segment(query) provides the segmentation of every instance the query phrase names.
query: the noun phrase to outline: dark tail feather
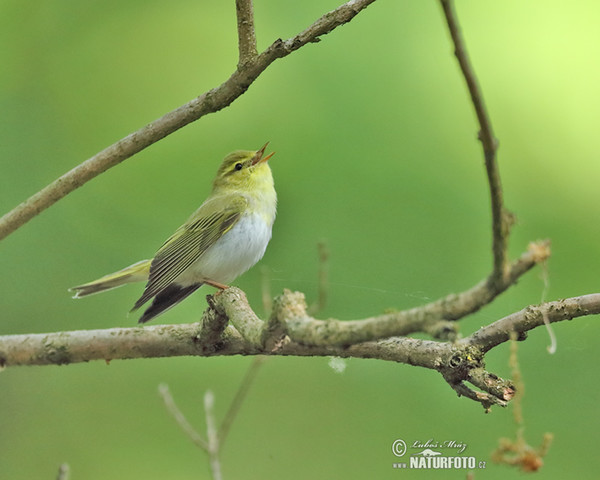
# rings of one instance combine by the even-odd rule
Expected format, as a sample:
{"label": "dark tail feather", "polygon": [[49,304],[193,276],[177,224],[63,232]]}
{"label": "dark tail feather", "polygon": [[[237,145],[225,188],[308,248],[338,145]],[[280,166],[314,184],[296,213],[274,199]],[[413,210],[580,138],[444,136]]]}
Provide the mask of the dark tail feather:
{"label": "dark tail feather", "polygon": [[140,318],[138,322],[140,323],[144,323],[159,315],[184,299],[200,287],[203,284],[198,284],[186,287],[182,287],[174,284],[172,284],[154,297],[153,301],[149,308],[145,310],[144,314]]}

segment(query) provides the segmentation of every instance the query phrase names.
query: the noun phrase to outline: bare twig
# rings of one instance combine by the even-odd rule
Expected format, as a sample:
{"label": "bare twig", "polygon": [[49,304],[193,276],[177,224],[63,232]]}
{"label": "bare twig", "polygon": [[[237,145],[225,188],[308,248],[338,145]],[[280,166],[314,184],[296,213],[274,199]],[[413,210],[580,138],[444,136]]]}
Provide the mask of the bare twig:
{"label": "bare twig", "polygon": [[0,218],[0,241],[38,214],[93,178],[188,124],[208,114],[216,112],[228,106],[236,99],[241,96],[266,68],[278,58],[282,58],[309,43],[318,41],[321,36],[327,34],[339,26],[348,22],[375,0],[352,0],[325,14],[306,29],[295,36],[285,41],[278,39],[259,55],[244,64],[243,69],[238,69],[222,84],[163,116],[113,144],[66,173],[12,210]]}
{"label": "bare twig", "polygon": [[546,303],[541,305],[528,307],[483,327],[468,337],[460,340],[458,344],[471,345],[476,345],[485,352],[500,344],[509,340],[512,331],[519,335],[519,339],[523,338],[527,331],[544,324],[544,313],[550,323],[568,320],[581,316],[600,314],[600,292]]}
{"label": "bare twig", "polygon": [[209,462],[213,479],[214,480],[221,480],[222,476],[219,455],[220,446],[214,413],[214,394],[209,389],[204,396],[204,408],[205,412],[208,446]]}
{"label": "bare twig", "polygon": [[475,391],[462,382],[454,383],[449,382],[450,386],[455,390],[458,396],[463,396],[481,404],[488,413],[492,406],[496,405],[504,407],[507,406],[507,401],[485,392]]}
{"label": "bare twig", "polygon": [[222,476],[219,455],[232,424],[257,374],[260,367],[267,358],[258,355],[253,360],[237,391],[225,417],[220,430],[217,430],[214,409],[215,398],[212,391],[207,391],[204,396],[204,406],[207,440],[202,437],[191,425],[176,404],[166,384],[159,385],[159,392],[169,413],[173,416],[177,423],[188,437],[199,447],[209,455],[209,462],[213,479],[220,480]]}
{"label": "bare twig", "polygon": [[70,473],[70,469],[68,463],[64,463],[60,465],[57,476],[57,480],[69,480]]}
{"label": "bare twig", "polygon": [[252,0],[236,0],[237,25],[238,33],[238,42],[239,54],[238,69],[241,69],[245,64],[250,62],[255,59],[258,53],[257,48],[254,24],[254,17]]}
{"label": "bare twig", "polygon": [[213,480],[221,480],[222,476],[219,455],[220,444],[216,429],[216,424],[214,416],[214,395],[211,391],[207,391],[204,396],[204,407],[206,422],[206,427],[207,441],[194,429],[185,416],[176,404],[166,383],[159,386],[159,391],[168,412],[172,415],[176,422],[192,442],[208,454],[210,467]]}
{"label": "bare twig", "polygon": [[178,407],[175,402],[170,392],[168,385],[162,383],[159,387],[159,392],[162,398],[168,412],[172,415],[176,422],[193,443],[206,452],[210,452],[210,448],[209,444],[192,426]]}
{"label": "bare twig", "polygon": [[243,403],[247,396],[249,390],[257,375],[260,368],[266,360],[266,357],[262,356],[255,356],[240,385],[224,418],[219,431],[219,439],[220,447],[221,449],[226,439],[232,424],[236,417]]}
{"label": "bare twig", "polygon": [[453,0],[440,0],[444,13],[449,31],[454,44],[454,52],[467,85],[480,127],[479,138],[483,149],[491,199],[494,267],[493,274],[489,280],[493,283],[503,283],[506,274],[507,258],[507,247],[511,216],[503,207],[503,197],[499,171],[496,159],[498,144],[493,131],[492,126],[477,79],[467,53],[466,47],[462,37],[460,26],[455,13]]}

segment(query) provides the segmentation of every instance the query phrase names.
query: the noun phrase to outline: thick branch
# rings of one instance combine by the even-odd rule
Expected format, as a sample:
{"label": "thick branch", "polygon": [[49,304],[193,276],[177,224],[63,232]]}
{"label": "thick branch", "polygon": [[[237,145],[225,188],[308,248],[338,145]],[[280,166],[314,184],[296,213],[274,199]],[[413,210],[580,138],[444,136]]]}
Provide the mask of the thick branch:
{"label": "thick branch", "polygon": [[[293,322],[287,324],[287,338],[283,341],[279,340],[275,348],[260,348],[255,342],[244,339],[231,325],[224,330],[218,351],[207,351],[202,347],[201,328],[200,323],[61,332],[57,333],[0,336],[0,366],[34,365],[59,365],[99,360],[169,357],[175,356],[252,355],[338,356],[364,358],[376,358],[430,368],[439,369],[444,357],[456,353],[455,349],[474,347],[482,351],[487,351],[499,344],[509,340],[510,331],[523,333],[543,324],[543,312],[547,313],[550,323],[600,313],[600,293],[597,293],[529,307],[484,327],[456,344],[400,337],[393,337],[378,341],[360,342],[347,346],[331,345],[307,345],[294,341],[297,326]],[[214,299],[218,309],[228,311],[230,323],[240,323],[239,317],[247,315],[248,306],[245,298],[226,307],[222,305],[230,299],[220,294]],[[288,317],[296,316],[280,307],[279,323],[285,324]],[[268,323],[260,321],[256,337],[264,335],[268,328]],[[292,301],[285,309],[292,310],[299,305]],[[232,295],[239,296],[239,290],[232,286]]]}
{"label": "thick branch", "polygon": [[362,10],[376,0],[353,0],[324,15],[308,28],[294,37],[284,41],[280,39],[276,41],[262,53],[246,63],[234,72],[229,79],[219,86],[203,94],[184,105],[170,112],[98,153],[62,176],[0,218],[0,241],[41,212],[98,175],[188,124],[208,114],[216,112],[228,106],[248,89],[248,88],[265,69],[278,58],[284,57],[310,42],[317,42],[320,36],[327,34],[339,26],[350,21]]}
{"label": "thick branch", "polygon": [[440,0],[445,16],[448,28],[455,47],[455,54],[467,85],[468,89],[480,127],[479,138],[482,144],[491,198],[494,268],[492,279],[495,282],[503,282],[506,273],[508,236],[511,221],[509,213],[504,210],[502,189],[496,157],[498,143],[493,131],[492,126],[475,73],[470,61],[455,12],[453,0]]}
{"label": "thick branch", "polygon": [[282,342],[274,349],[261,349],[245,339],[231,326],[226,329],[220,342],[221,348],[212,352],[205,350],[199,337],[200,325],[194,324],[166,325],[98,330],[86,330],[54,333],[0,336],[0,366],[49,365],[62,365],[99,360],[110,361],[116,359],[151,358],[182,356],[245,355],[335,356],[365,358],[377,358],[434,368],[436,355],[429,354],[448,349],[444,343],[406,338],[395,338],[374,342],[366,342],[347,347],[302,345],[289,340]]}
{"label": "thick branch", "polygon": [[[308,345],[295,340],[312,327],[317,331],[321,328],[316,320],[305,319],[306,325],[297,324],[298,313],[306,308],[299,293],[288,293],[275,309],[280,313],[273,315],[268,323],[255,317],[249,325],[247,319],[249,307],[242,292],[233,287],[222,294],[213,297],[215,311],[226,312],[230,323],[243,326],[247,333],[244,338],[232,325],[226,328],[214,349],[205,348],[205,339],[201,338],[203,331],[213,336],[214,330],[204,328],[199,324],[170,325],[26,335],[10,335],[0,337],[0,366],[67,364],[101,359],[105,360],[193,355],[198,356],[225,355],[260,355],[331,356],[380,359],[437,370],[457,393],[480,402],[487,410],[492,404],[505,405],[514,396],[515,388],[512,383],[485,371],[484,354],[495,346],[509,340],[512,331],[522,334],[542,324],[544,316],[554,322],[600,313],[600,293],[577,297],[530,307],[500,320],[455,343],[416,339],[396,336],[376,341],[359,342],[345,346],[334,344]],[[478,391],[467,386],[465,382],[471,383]],[[258,338],[262,339],[262,346],[255,342]],[[248,333],[253,327],[257,330],[253,334]]]}
{"label": "thick branch", "polygon": [[[205,350],[203,339],[200,335],[201,323],[188,324],[106,329],[102,330],[84,330],[46,334],[12,335],[0,337],[0,365],[59,365],[84,362],[103,359],[107,361],[115,359],[152,358],[191,355],[200,355],[209,356],[216,353]],[[221,348],[216,354],[225,355],[261,353],[254,349],[231,327],[226,327],[221,338]]]}
{"label": "thick branch", "polygon": [[226,338],[222,342],[222,348],[214,352],[207,352],[194,346],[199,340],[195,334],[198,330],[198,324],[183,324],[177,325],[135,328],[121,328],[101,330],[61,332],[57,333],[0,336],[0,365],[7,367],[11,366],[40,365],[62,365],[99,360],[111,361],[116,359],[153,358],[184,356],[275,355],[290,356],[333,356],[363,358],[375,358],[431,368],[435,368],[440,355],[449,351],[449,344],[439,342],[400,337],[396,337],[376,342],[365,342],[347,347],[302,345],[288,340],[273,350],[260,350],[234,333],[233,329],[225,331]]}

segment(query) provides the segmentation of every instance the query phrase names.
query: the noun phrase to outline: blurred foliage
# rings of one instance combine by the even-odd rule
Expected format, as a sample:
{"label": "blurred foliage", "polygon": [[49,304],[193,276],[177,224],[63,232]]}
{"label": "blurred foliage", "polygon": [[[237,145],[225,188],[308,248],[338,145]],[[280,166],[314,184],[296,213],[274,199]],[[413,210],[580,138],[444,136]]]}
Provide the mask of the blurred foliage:
{"label": "blurred foliage", "polygon": [[[134,286],[75,302],[66,289],[150,256],[204,199],[221,158],[232,149],[260,147],[268,139],[277,154],[271,162],[281,203],[272,241],[262,263],[272,271],[272,290],[298,289],[314,300],[317,288],[317,242],[325,238],[330,250],[330,302],[320,316],[350,319],[376,314],[389,307],[408,308],[475,284],[488,273],[491,263],[487,189],[474,115],[436,1],[380,1],[328,36],[275,63],[230,107],[187,127],[95,179],[4,240],[0,248],[1,335],[135,325],[136,317],[125,315],[143,288]],[[2,1],[0,5],[0,210],[2,214],[61,174],[113,142],[225,80],[236,66],[235,2],[183,1]],[[552,238],[549,300],[597,291],[600,259],[598,210],[600,167],[596,138],[600,112],[600,3],[590,0],[567,6],[560,1],[458,1],[457,10],[501,146],[499,156],[507,206],[519,216],[511,241],[511,255],[519,255],[531,239]],[[457,397],[436,373],[379,361],[350,360],[344,374],[335,374],[325,358],[273,358],[263,367],[233,427],[222,458],[224,478],[430,478],[430,471],[394,471],[393,440],[453,440],[468,444],[467,454],[488,461],[499,437],[515,437],[510,409],[483,414],[480,405]],[[73,479],[209,478],[207,460],[178,429],[163,407],[156,386],[166,381],[182,410],[202,429],[202,393],[209,388],[216,393],[218,414],[223,415],[251,359],[240,358],[183,358],[8,369],[0,374],[0,479],[54,478],[61,462],[69,462]],[[559,352],[547,355],[547,332],[538,328],[520,348],[520,360],[527,391],[524,400],[526,435],[534,446],[548,430],[556,436],[543,468],[544,478],[589,477],[599,470],[600,391],[590,370],[599,360],[594,341],[600,333],[596,317],[555,325]],[[299,32],[338,2],[255,0],[259,48]],[[490,306],[461,322],[465,333],[540,300],[543,285],[538,268]],[[201,292],[159,319],[177,324],[198,319],[205,304]],[[260,313],[260,268],[255,268],[236,281]],[[508,347],[490,353],[488,368],[508,376]],[[489,463],[474,478],[505,478],[512,470]],[[444,478],[465,478],[465,471],[455,470]]]}

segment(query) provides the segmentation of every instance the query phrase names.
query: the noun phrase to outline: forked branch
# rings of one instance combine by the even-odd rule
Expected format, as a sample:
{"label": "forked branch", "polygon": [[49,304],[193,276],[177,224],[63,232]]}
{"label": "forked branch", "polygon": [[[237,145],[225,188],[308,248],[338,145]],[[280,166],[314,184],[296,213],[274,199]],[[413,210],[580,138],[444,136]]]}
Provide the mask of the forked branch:
{"label": "forked branch", "polygon": [[239,66],[225,82],[176,109],[166,114],[108,147],[69,171],[0,218],[0,240],[6,237],[41,212],[100,174],[192,122],[208,114],[216,112],[228,106],[246,91],[262,72],[278,58],[282,58],[309,43],[318,41],[321,36],[329,33],[337,27],[350,21],[375,0],[352,0],[325,14],[306,29],[290,39],[284,40],[278,39],[259,55],[254,54],[256,47],[251,2],[241,0],[237,2],[240,61]]}
{"label": "forked branch", "polygon": [[[530,307],[503,318],[454,343],[394,336],[375,340],[342,345],[335,342],[335,328],[344,329],[343,321],[329,320],[329,333],[334,341],[328,344],[322,340],[322,322],[311,317],[306,313],[307,307],[302,293],[285,291],[276,301],[275,313],[269,321],[261,320],[254,314],[241,290],[232,287],[212,297],[211,308],[215,317],[223,316],[230,325],[224,330],[220,340],[210,352],[204,346],[201,323],[65,332],[46,334],[0,336],[0,365],[5,367],[23,365],[60,365],[98,360],[163,357],[188,355],[199,356],[234,355],[332,356],[379,359],[437,370],[458,393],[478,401],[487,407],[493,404],[505,405],[515,392],[510,381],[504,380],[485,370],[484,356],[492,348],[509,340],[512,332],[516,332],[517,338],[524,339],[527,332],[544,324],[544,316],[552,323],[600,313],[600,293],[581,296]],[[232,324],[244,327],[245,335],[241,334]],[[311,343],[307,338],[319,338],[318,343]],[[472,390],[465,382],[470,383],[481,391]]]}

